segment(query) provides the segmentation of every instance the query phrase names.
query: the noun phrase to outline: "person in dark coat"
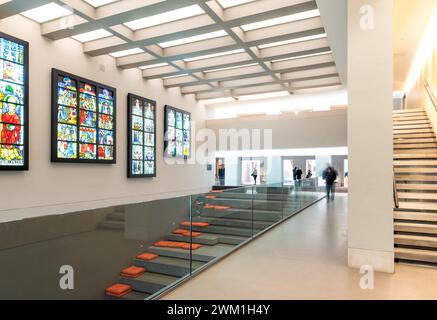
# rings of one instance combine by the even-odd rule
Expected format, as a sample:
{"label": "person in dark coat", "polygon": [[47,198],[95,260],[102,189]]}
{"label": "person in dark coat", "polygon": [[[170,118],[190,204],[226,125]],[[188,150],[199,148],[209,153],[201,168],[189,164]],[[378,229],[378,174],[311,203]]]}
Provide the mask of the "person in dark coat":
{"label": "person in dark coat", "polygon": [[338,176],[337,172],[332,166],[328,165],[328,166],[323,172],[322,176],[326,183],[326,188],[327,200],[329,203],[330,199],[332,201],[334,200],[335,192],[335,182]]}
{"label": "person in dark coat", "polygon": [[298,167],[296,171],[296,175],[297,185],[300,186],[301,186],[301,181],[303,173],[301,169],[299,168]]}

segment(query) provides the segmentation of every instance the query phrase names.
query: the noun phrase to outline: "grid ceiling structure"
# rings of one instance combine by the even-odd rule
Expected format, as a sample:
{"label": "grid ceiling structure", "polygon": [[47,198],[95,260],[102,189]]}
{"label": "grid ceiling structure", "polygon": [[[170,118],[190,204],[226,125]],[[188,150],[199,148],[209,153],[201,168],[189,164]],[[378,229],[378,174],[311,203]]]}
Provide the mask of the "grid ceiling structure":
{"label": "grid ceiling structure", "polygon": [[316,2],[312,0],[57,0],[13,0],[0,3],[0,19],[17,14],[21,14],[40,23],[42,35],[54,41],[70,37],[82,42],[84,53],[93,56],[109,54],[115,58],[117,67],[125,69],[140,68],[144,79],[162,78],[164,87],[180,87],[183,94],[194,94],[198,100],[214,99],[226,97],[237,99],[242,96],[264,93],[284,92],[290,94],[308,89],[342,86]]}

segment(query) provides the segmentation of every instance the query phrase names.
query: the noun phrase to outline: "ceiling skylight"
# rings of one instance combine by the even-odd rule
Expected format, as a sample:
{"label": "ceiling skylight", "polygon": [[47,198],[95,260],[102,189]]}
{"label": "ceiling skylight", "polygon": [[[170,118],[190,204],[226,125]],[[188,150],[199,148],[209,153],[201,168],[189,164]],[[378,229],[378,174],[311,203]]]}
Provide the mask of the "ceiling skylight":
{"label": "ceiling skylight", "polygon": [[184,44],[200,41],[225,36],[228,34],[223,30],[218,31],[199,35],[180,39],[170,41],[157,44],[161,47],[166,48]]}
{"label": "ceiling skylight", "polygon": [[281,24],[286,23],[297,21],[320,16],[320,13],[318,9],[314,9],[316,10],[312,10],[298,13],[267,20],[262,21],[249,24],[243,25],[240,27],[245,31],[249,31],[257,29],[262,28],[268,27]]}
{"label": "ceiling skylight", "polygon": [[135,54],[142,53],[145,51],[139,48],[134,48],[132,49],[120,51],[118,52],[110,53],[110,55],[116,58],[117,58],[121,57]]}
{"label": "ceiling skylight", "polygon": [[86,2],[96,8],[104,5],[118,1],[119,0],[83,0]]}
{"label": "ceiling skylight", "polygon": [[243,101],[248,100],[261,99],[270,98],[281,97],[290,95],[290,93],[286,91],[279,91],[275,92],[271,92],[258,94],[249,95],[245,95],[237,97],[239,101],[240,100]]}
{"label": "ceiling skylight", "polygon": [[199,15],[205,12],[197,5],[193,5],[191,6],[182,8],[170,11],[144,18],[124,23],[124,25],[135,31],[141,29],[162,24],[187,18]]}
{"label": "ceiling skylight", "polygon": [[256,0],[218,0],[219,4],[225,9],[231,7],[255,1]]}
{"label": "ceiling skylight", "polygon": [[244,52],[244,49],[239,49],[235,50],[229,51],[213,54],[196,57],[185,59],[184,60],[185,62],[189,62],[199,60],[211,58],[216,57],[224,56],[228,55],[233,54]]}
{"label": "ceiling skylight", "polygon": [[292,57],[280,59],[274,60],[272,60],[272,62],[276,62],[292,60],[303,58],[318,56],[322,55],[331,54],[332,52],[330,49],[329,51],[319,52],[320,53],[309,54]]}
{"label": "ceiling skylight", "polygon": [[160,67],[166,66],[169,64],[167,63],[160,63],[156,64],[143,66],[138,67],[142,70],[149,69]]}
{"label": "ceiling skylight", "polygon": [[110,36],[112,36],[112,33],[109,32],[104,29],[99,29],[97,30],[81,34],[74,36],[72,36],[72,38],[81,42],[86,42],[95,40],[103,38]]}
{"label": "ceiling skylight", "polygon": [[205,73],[218,71],[222,71],[234,69],[245,67],[254,66],[259,64],[257,63],[249,63],[251,64],[237,65],[239,66],[226,67],[214,69],[202,71]]}
{"label": "ceiling skylight", "polygon": [[289,40],[282,41],[266,44],[257,46],[261,49],[263,49],[277,46],[290,44],[295,43],[312,40],[324,38],[328,37],[327,36],[326,32],[321,34],[293,39]]}
{"label": "ceiling skylight", "polygon": [[47,4],[21,13],[24,16],[39,23],[43,23],[49,21],[66,16],[71,15],[73,10],[67,6],[61,6],[53,2]]}

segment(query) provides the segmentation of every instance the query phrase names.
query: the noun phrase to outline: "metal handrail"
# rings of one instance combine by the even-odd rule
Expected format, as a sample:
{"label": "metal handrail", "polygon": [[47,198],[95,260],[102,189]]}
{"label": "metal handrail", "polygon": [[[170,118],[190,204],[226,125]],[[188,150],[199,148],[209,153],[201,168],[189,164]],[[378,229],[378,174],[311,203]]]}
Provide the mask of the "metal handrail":
{"label": "metal handrail", "polygon": [[393,196],[394,204],[395,208],[399,208],[399,202],[397,190],[395,177],[395,173],[393,169]]}
{"label": "metal handrail", "polygon": [[432,90],[429,84],[426,80],[424,80],[424,84],[425,90],[426,90],[429,97],[430,98],[433,105],[437,113],[437,99]]}

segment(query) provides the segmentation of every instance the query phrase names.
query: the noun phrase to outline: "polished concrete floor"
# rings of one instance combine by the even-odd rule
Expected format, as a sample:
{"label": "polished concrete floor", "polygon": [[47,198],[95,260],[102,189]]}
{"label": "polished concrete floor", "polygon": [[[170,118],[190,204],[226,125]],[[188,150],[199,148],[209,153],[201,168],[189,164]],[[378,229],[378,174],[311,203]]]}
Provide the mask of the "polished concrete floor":
{"label": "polished concrete floor", "polygon": [[397,264],[395,274],[376,273],[374,279],[374,290],[364,290],[360,288],[361,275],[358,270],[347,268],[347,195],[338,194],[334,203],[319,202],[241,249],[167,295],[163,299],[334,299],[437,299],[437,269],[433,268]]}

